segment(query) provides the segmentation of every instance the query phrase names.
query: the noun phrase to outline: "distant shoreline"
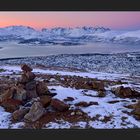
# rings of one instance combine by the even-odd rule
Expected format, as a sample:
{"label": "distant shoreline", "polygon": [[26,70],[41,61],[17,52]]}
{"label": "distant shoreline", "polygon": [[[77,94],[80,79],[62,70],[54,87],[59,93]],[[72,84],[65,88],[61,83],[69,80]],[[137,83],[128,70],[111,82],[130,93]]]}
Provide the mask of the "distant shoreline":
{"label": "distant shoreline", "polygon": [[130,54],[135,53],[136,54],[140,54],[140,50],[139,52],[129,52],[115,53],[86,53],[82,54],[84,53],[78,54],[59,54],[53,55],[55,54],[44,56],[33,56],[23,57],[25,56],[21,57],[14,57],[4,58],[0,58],[0,61],[11,60],[15,60],[18,59],[16,60],[31,58],[29,59],[34,58],[40,58],[51,57],[55,56],[68,55],[75,56],[79,55],[83,56],[88,55],[88,56],[97,55],[105,55],[103,56],[109,55],[113,55],[126,54]]}
{"label": "distant shoreline", "polygon": [[[55,56],[68,55],[75,56],[79,55],[84,56],[89,55],[87,56],[98,55],[103,55],[101,56],[105,55],[103,56],[109,55],[113,55],[124,54],[128,54],[132,53],[130,54],[135,53],[140,54],[140,50],[139,52],[129,52],[115,53],[86,53],[82,54],[84,53],[78,54],[59,54],[53,55],[55,54],[44,56],[33,56],[23,57],[25,56],[21,57],[16,57],[4,58],[0,58],[0,61],[15,60],[27,59],[28,57],[29,59],[36,58],[40,58],[51,57]],[[2,48],[1,46],[0,49]]]}

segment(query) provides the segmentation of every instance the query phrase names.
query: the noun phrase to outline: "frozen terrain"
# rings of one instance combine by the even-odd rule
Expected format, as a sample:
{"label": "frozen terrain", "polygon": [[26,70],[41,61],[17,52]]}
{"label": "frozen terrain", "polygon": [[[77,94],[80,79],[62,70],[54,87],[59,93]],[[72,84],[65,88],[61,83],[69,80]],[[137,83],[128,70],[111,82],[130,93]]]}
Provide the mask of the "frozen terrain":
{"label": "frozen terrain", "polygon": [[[104,129],[110,129],[115,128],[113,129],[126,128],[140,128],[140,121],[135,119],[132,114],[128,114],[133,110],[131,109],[126,108],[126,106],[130,105],[137,101],[138,99],[133,100],[135,99],[127,98],[123,99],[115,96],[111,91],[111,88],[117,86],[107,86],[105,87],[106,91],[106,96],[104,97],[100,97],[96,96],[98,95],[97,91],[91,90],[77,89],[69,87],[65,87],[61,85],[57,84],[59,85],[49,85],[48,87],[51,92],[52,88],[56,94],[57,93],[58,94],[54,97],[56,98],[62,101],[63,101],[69,97],[71,97],[75,100],[71,101],[68,101],[69,105],[70,105],[70,109],[72,109],[76,108],[82,110],[90,119],[88,120],[76,122],[69,122],[62,119],[51,122],[48,123],[43,126],[43,129],[61,129],[78,128],[83,129],[87,128]],[[38,75],[39,74],[46,75],[50,75],[71,76],[75,76],[95,78],[99,80],[109,80],[113,81],[123,79],[127,82],[124,86],[127,87],[136,88],[139,92],[140,90],[140,82],[134,83],[136,84],[131,83],[132,78],[131,80],[128,75],[115,74],[105,73],[98,73],[94,72],[90,73],[82,72],[63,71],[57,70],[51,70],[43,68],[34,68],[34,72]],[[0,128],[5,128],[18,129],[26,127],[24,126],[24,122],[20,122],[14,123],[11,120],[11,113],[5,112],[3,108],[1,106],[0,108]],[[20,73],[20,67],[18,66],[10,66],[6,65],[8,66],[1,66],[0,69],[3,69],[4,71],[0,73],[0,77],[7,76],[11,76],[9,77],[16,78]],[[83,101],[88,103],[91,102],[95,102],[98,104],[87,106],[89,107],[78,107],[74,105],[77,103],[81,102]],[[53,82],[57,82],[56,79],[51,79],[48,81]],[[73,111],[70,116],[74,115]],[[110,102],[115,101],[114,104]],[[41,76],[39,79],[42,80]],[[121,85],[116,85],[119,86]]]}
{"label": "frozen terrain", "polygon": [[46,56],[34,57],[29,57],[17,59],[1,59],[0,61],[0,65],[19,65],[23,63],[29,64],[33,66],[56,67],[67,68],[71,68],[80,69],[89,72],[94,72],[111,73],[128,74],[131,76],[140,76],[140,53],[138,52],[134,53],[126,53],[106,54],[67,54]]}

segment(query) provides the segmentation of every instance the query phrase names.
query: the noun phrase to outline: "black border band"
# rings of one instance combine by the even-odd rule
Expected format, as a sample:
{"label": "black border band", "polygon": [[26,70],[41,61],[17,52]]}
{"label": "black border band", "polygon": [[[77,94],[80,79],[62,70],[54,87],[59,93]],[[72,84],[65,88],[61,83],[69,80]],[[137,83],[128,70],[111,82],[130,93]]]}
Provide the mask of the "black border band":
{"label": "black border band", "polygon": [[39,11],[84,11],[113,11],[131,11],[129,10],[138,11],[140,10],[140,0],[1,0],[0,3],[0,7],[1,11]]}

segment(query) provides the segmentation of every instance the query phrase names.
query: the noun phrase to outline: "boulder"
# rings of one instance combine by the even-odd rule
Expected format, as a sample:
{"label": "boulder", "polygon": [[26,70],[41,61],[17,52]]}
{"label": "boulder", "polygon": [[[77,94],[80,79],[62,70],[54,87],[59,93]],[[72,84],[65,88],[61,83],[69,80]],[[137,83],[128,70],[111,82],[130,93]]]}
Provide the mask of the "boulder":
{"label": "boulder", "polygon": [[44,108],[45,107],[46,107],[50,105],[51,101],[52,98],[50,96],[44,95],[42,96],[40,96],[40,101]]}
{"label": "boulder", "polygon": [[31,109],[27,108],[20,108],[20,109],[15,111],[15,112],[12,113],[12,116],[13,120],[17,121],[21,121],[24,117],[29,111]]}
{"label": "boulder", "polygon": [[26,72],[28,72],[29,70],[29,72],[33,70],[32,68],[25,64],[22,64],[21,67],[22,70]]}
{"label": "boulder", "polygon": [[27,94],[26,96],[27,93],[25,89],[21,86],[16,86],[16,92],[13,97],[13,99],[14,99],[22,101],[26,100]]}
{"label": "boulder", "polygon": [[1,105],[3,107],[7,110],[6,111],[10,112],[14,112],[15,110],[19,109],[19,108],[22,103],[21,101],[13,99],[10,99],[3,101]]}
{"label": "boulder", "polygon": [[105,92],[101,90],[99,90],[98,93],[98,97],[105,97]]}
{"label": "boulder", "polygon": [[26,71],[26,76],[29,82],[30,81],[31,81],[35,79],[36,75],[32,72],[28,71],[27,73]]}
{"label": "boulder", "polygon": [[29,80],[27,76],[25,75],[27,74],[22,74],[20,79],[20,83],[24,84],[28,82]]}
{"label": "boulder", "polygon": [[49,94],[50,93],[46,83],[44,82],[38,82],[36,88],[38,96],[45,95],[45,94]]}
{"label": "boulder", "polygon": [[27,90],[27,99],[37,98],[38,97],[36,91],[37,90]]}
{"label": "boulder", "polygon": [[9,84],[0,84],[0,95],[3,94],[4,91],[9,89]]}
{"label": "boulder", "polygon": [[133,112],[135,114],[133,115],[138,115],[140,119],[140,108],[135,108]]}
{"label": "boulder", "polygon": [[131,89],[130,87],[126,87],[120,86],[121,87],[114,88],[113,87],[112,92],[116,95],[120,97],[127,97],[125,98],[132,97],[140,97],[140,93],[136,91]]}
{"label": "boulder", "polygon": [[105,90],[104,87],[104,83],[99,81],[94,82],[92,84],[92,88],[100,91],[104,91]]}
{"label": "boulder", "polygon": [[32,80],[34,81],[31,81],[27,83],[26,82],[25,89],[28,90],[36,90],[36,81]]}
{"label": "boulder", "polygon": [[140,108],[140,99],[136,104],[136,108]]}
{"label": "boulder", "polygon": [[24,84],[29,82],[35,79],[36,75],[34,73],[30,72],[27,72],[22,74],[20,79],[20,83]]}
{"label": "boulder", "polygon": [[76,103],[75,106],[87,107],[93,105],[99,105],[98,102],[89,102],[89,103],[82,101],[83,102]]}
{"label": "boulder", "polygon": [[51,102],[51,106],[55,109],[59,111],[67,111],[69,109],[69,105],[68,105],[61,101],[57,99],[52,99]]}
{"label": "boulder", "polygon": [[27,98],[29,99],[36,98],[38,96],[36,90],[36,81],[32,80],[34,81],[31,81],[27,83],[26,82],[25,88],[27,92]]}
{"label": "boulder", "polygon": [[15,87],[11,88],[5,91],[5,93],[1,94],[0,97],[0,102],[3,102],[4,101],[12,98],[14,93],[16,92],[15,88],[13,88]]}
{"label": "boulder", "polygon": [[133,109],[132,113],[136,116],[137,116],[138,119],[140,119],[140,100],[135,104],[129,105],[131,109]]}
{"label": "boulder", "polygon": [[45,110],[40,102],[34,102],[34,103],[31,107],[29,113],[28,113],[24,116],[24,120],[28,122],[35,122],[36,121],[44,115],[45,111]]}

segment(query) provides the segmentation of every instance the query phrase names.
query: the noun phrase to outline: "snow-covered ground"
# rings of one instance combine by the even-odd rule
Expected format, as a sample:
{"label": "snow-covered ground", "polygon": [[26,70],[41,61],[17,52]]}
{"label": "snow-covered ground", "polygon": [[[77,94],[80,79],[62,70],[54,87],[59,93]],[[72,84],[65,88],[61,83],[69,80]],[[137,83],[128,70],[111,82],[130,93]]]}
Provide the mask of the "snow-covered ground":
{"label": "snow-covered ground", "polygon": [[[120,79],[121,76],[122,79],[130,75],[126,74],[128,75],[118,74],[109,73],[95,72],[90,72],[92,73],[84,72],[75,72],[63,71],[43,69],[42,69],[37,68],[33,69],[34,74],[35,73],[50,74],[55,75],[53,74],[62,75],[79,76],[84,77],[95,78],[103,80],[113,80],[117,79],[116,80]],[[0,73],[0,75],[4,75],[11,74],[14,72],[18,73],[18,72],[22,71],[21,70],[20,66],[0,66],[0,69],[4,69],[5,71]]]}
{"label": "snow-covered ground", "polygon": [[[96,97],[97,93],[96,91],[90,91],[90,90],[85,94],[87,95],[88,94],[93,95],[93,97],[89,96],[85,96],[82,91],[82,89],[80,90],[73,89],[71,88],[67,88],[60,86],[51,86],[49,87],[50,89],[52,88],[57,90],[55,92],[58,94],[54,97],[61,100],[63,100],[62,101],[68,97],[73,97],[74,99],[74,101],[70,101],[69,103],[73,105],[70,107],[74,107],[73,104],[80,103],[78,102],[84,101],[88,103],[91,101],[94,102],[98,102],[99,105],[92,105],[88,107],[80,107],[81,110],[86,113],[92,118],[98,116],[96,115],[100,115],[100,118],[99,116],[98,120],[86,122],[79,122],[75,124],[71,124],[67,122],[62,121],[61,123],[52,122],[46,125],[46,128],[63,128],[69,128],[74,125],[78,125],[78,123],[81,123],[82,127],[84,128],[88,126],[88,128],[107,129],[116,128],[140,128],[140,122],[133,118],[133,116],[127,114],[122,112],[128,111],[129,112],[132,110],[124,107],[130,104],[133,104],[132,101],[133,100],[128,98],[124,100],[118,97],[117,97],[109,91],[105,94],[107,94],[105,98]],[[102,120],[106,117],[111,117],[111,120],[106,123]],[[107,102],[112,101],[114,100],[118,100],[119,102],[112,104],[111,104]],[[125,121],[121,118],[126,117],[126,119]]]}
{"label": "snow-covered ground", "polygon": [[[136,120],[132,115],[125,113],[133,110],[124,107],[133,103],[132,99],[128,98],[123,99],[115,96],[115,95],[109,90],[115,86],[113,86],[105,87],[106,91],[106,96],[104,97],[97,97],[97,91],[91,90],[85,91],[86,94],[84,94],[83,89],[76,90],[78,89],[68,87],[68,88],[58,85],[60,86],[48,86],[49,89],[55,89],[54,93],[58,93],[57,94],[54,98],[56,98],[62,100],[62,101],[68,97],[73,97],[74,99],[73,101],[69,101],[67,102],[71,105],[70,109],[72,109],[76,108],[80,109],[87,114],[90,118],[95,118],[99,115],[98,119],[87,121],[82,121],[74,123],[71,123],[63,120],[57,120],[54,122],[50,122],[46,124],[43,128],[46,129],[67,129],[75,127],[76,128],[89,128],[104,129],[108,129],[115,128],[113,129],[124,128],[140,128],[140,121]],[[114,74],[94,72],[93,73],[79,72],[59,71],[44,69],[34,68],[33,72],[43,74],[50,74],[55,75],[53,74],[66,75],[88,77],[92,78],[113,80],[118,80],[122,78],[126,78],[126,81],[128,75]],[[11,114],[7,112],[6,113],[2,107],[0,107],[0,128],[8,128],[15,129],[24,127],[24,123],[22,122],[12,124],[10,118],[11,118]],[[19,66],[1,66],[0,69],[2,69],[6,71],[0,73],[1,76],[6,75],[12,75],[14,71],[15,74],[19,74],[21,70]],[[86,107],[76,107],[75,104],[83,101],[88,103],[91,102],[96,102],[99,104],[97,105],[93,105]],[[132,87],[135,85],[131,84],[127,84],[123,86],[128,86]],[[103,120],[107,117],[111,119],[106,122]],[[115,101],[119,101],[115,103],[109,103],[109,101]],[[136,85],[139,87],[140,89],[140,85]],[[140,83],[135,83],[138,84]]]}
{"label": "snow-covered ground", "polygon": [[[132,110],[130,109],[123,107],[133,103],[131,99],[125,99],[125,100],[114,96],[111,92],[105,93],[107,94],[105,98],[96,97],[97,94],[96,91],[88,91],[86,94],[94,95],[94,97],[89,96],[85,96],[82,91],[82,89],[78,90],[70,88],[66,88],[61,86],[49,86],[49,89],[56,89],[55,93],[57,93],[58,94],[54,97],[61,100],[63,100],[62,101],[68,97],[73,97],[75,101],[69,101],[69,104],[71,104],[71,108],[76,106],[73,105],[75,104],[82,101],[89,103],[90,101],[94,102],[98,102],[99,105],[92,105],[88,107],[79,107],[82,111],[88,114],[88,116],[92,118],[98,116],[96,115],[100,115],[100,117],[96,120],[87,122],[87,121],[84,122],[70,123],[66,121],[62,120],[56,120],[55,122],[51,122],[45,125],[44,128],[51,129],[67,129],[76,126],[79,128],[88,128],[105,129],[109,129],[116,128],[114,129],[125,128],[140,128],[140,121],[138,121],[132,116],[125,113],[124,114],[125,111],[129,112]],[[11,124],[10,118],[11,114],[4,111],[4,110],[1,106],[0,109],[0,128],[6,129],[8,128],[15,129],[19,129],[23,127],[24,123],[22,122]],[[103,121],[105,117],[111,117],[111,119],[107,122]],[[112,104],[111,104],[107,102],[112,101],[114,100],[118,100],[119,102]],[[121,119],[123,118],[127,118],[125,120]]]}
{"label": "snow-covered ground", "polygon": [[131,53],[127,53],[107,54],[64,54],[47,56],[41,57],[43,56],[37,57],[28,57],[20,59],[9,59],[1,60],[0,63],[1,66],[10,65],[19,65],[24,63],[28,64],[32,66],[37,66],[42,65],[48,67],[52,67],[73,68],[85,70],[88,72],[97,72],[107,73],[115,73],[124,74],[129,74],[133,76],[140,76],[140,53],[138,52],[134,52],[136,53],[129,52]]}

